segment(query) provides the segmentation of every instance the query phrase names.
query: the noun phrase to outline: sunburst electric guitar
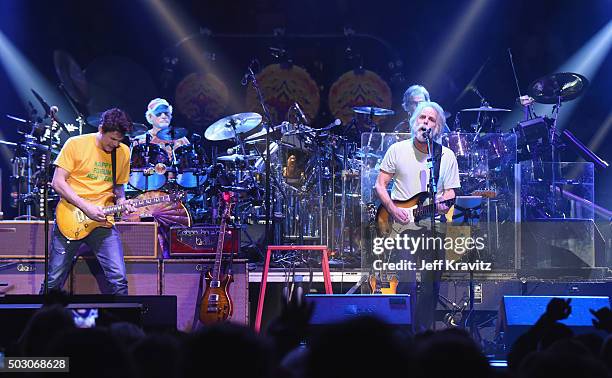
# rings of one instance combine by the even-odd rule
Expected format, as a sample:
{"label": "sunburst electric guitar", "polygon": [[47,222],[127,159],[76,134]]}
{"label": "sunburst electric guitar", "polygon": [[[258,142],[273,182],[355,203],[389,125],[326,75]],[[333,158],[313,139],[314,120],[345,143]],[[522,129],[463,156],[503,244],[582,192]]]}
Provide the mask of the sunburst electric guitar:
{"label": "sunburst electric guitar", "polygon": [[[125,205],[113,205],[114,194],[110,193],[93,199],[87,199],[92,203],[101,207],[107,218],[104,222],[95,221],[91,219],[79,208],[62,198],[56,208],[56,223],[61,233],[69,240],[80,240],[86,237],[95,229],[99,227],[111,228],[113,224],[113,214],[125,210]],[[179,202],[184,196],[184,192],[175,192],[161,196],[139,200],[131,200],[130,202],[135,208],[166,202]]]}
{"label": "sunburst electric guitar", "polygon": [[[429,198],[429,194],[426,192],[422,192],[415,195],[409,199],[404,201],[393,201],[396,206],[411,211],[415,221],[408,224],[401,224],[398,222],[394,222],[392,215],[388,211],[382,204],[378,208],[376,218],[378,236],[383,237],[389,237],[392,233],[399,234],[407,230],[421,230],[423,227],[418,224],[421,220],[427,219],[436,208],[431,204],[424,206],[424,202]],[[439,202],[451,207],[454,203],[455,199],[454,198]]]}
{"label": "sunburst electric guitar", "polygon": [[231,192],[224,192],[221,197],[225,207],[221,220],[214,265],[212,270],[206,273],[206,288],[201,300],[199,312],[199,319],[203,324],[208,325],[228,320],[232,316],[233,310],[233,305],[232,300],[229,294],[229,287],[233,280],[233,274],[221,274],[221,266],[223,249],[227,220],[230,216],[233,203]]}

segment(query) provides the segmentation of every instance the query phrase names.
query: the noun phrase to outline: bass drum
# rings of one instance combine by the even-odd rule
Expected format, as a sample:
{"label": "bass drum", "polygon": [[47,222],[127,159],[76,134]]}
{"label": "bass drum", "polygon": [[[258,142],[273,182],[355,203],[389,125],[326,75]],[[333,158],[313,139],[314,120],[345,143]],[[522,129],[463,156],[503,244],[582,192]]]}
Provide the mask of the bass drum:
{"label": "bass drum", "polygon": [[178,173],[176,179],[176,183],[183,188],[195,188],[204,185],[207,179],[207,173],[205,169],[205,162],[193,145],[186,145],[176,148],[174,151],[177,163]]}
{"label": "bass drum", "polygon": [[162,188],[165,184],[167,180],[165,173],[168,169],[170,162],[168,155],[159,145],[153,144],[140,144],[132,148],[131,159],[131,169],[129,181],[130,186],[140,191],[155,190]]}

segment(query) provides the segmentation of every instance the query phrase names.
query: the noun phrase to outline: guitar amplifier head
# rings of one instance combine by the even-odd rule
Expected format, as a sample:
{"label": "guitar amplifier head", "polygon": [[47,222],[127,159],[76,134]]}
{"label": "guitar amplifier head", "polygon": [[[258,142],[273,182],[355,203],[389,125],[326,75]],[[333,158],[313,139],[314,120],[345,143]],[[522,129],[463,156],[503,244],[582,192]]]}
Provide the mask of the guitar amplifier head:
{"label": "guitar amplifier head", "polygon": [[[172,227],[170,233],[170,255],[174,257],[181,256],[207,256],[214,255],[216,251],[220,228],[219,225],[201,225],[190,227]],[[228,254],[232,253],[237,254],[240,248],[240,228],[236,228],[227,226],[223,246],[223,253]]]}

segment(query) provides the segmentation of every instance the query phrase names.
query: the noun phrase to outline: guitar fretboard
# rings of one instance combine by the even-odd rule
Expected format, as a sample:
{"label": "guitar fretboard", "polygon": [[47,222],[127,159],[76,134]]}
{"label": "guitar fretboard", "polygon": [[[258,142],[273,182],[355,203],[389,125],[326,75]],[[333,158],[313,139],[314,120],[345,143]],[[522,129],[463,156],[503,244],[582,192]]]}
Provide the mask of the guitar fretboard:
{"label": "guitar fretboard", "polygon": [[[171,201],[171,196],[169,195],[162,196],[144,199],[129,202],[136,208],[165,202]],[[116,205],[104,207],[103,210],[106,215],[108,215],[125,210],[125,205]]]}

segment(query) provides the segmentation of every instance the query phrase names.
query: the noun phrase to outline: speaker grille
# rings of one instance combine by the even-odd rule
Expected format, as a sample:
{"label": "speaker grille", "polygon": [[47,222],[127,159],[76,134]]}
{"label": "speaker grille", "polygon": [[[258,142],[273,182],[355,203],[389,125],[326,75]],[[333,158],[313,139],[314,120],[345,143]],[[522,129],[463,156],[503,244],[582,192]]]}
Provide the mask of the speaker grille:
{"label": "speaker grille", "polygon": [[[196,305],[199,299],[198,294],[202,294],[206,286],[202,286],[202,293],[199,293],[201,272],[205,272],[213,267],[214,260],[185,259],[187,260],[164,260],[162,272],[162,295],[177,295],[178,317],[177,324],[178,330],[189,331],[193,328]],[[246,268],[246,260],[234,260],[232,266],[234,281],[230,286],[229,294],[233,302],[233,315],[230,321],[242,324],[248,325],[248,272]],[[222,268],[225,269],[225,263]]]}

